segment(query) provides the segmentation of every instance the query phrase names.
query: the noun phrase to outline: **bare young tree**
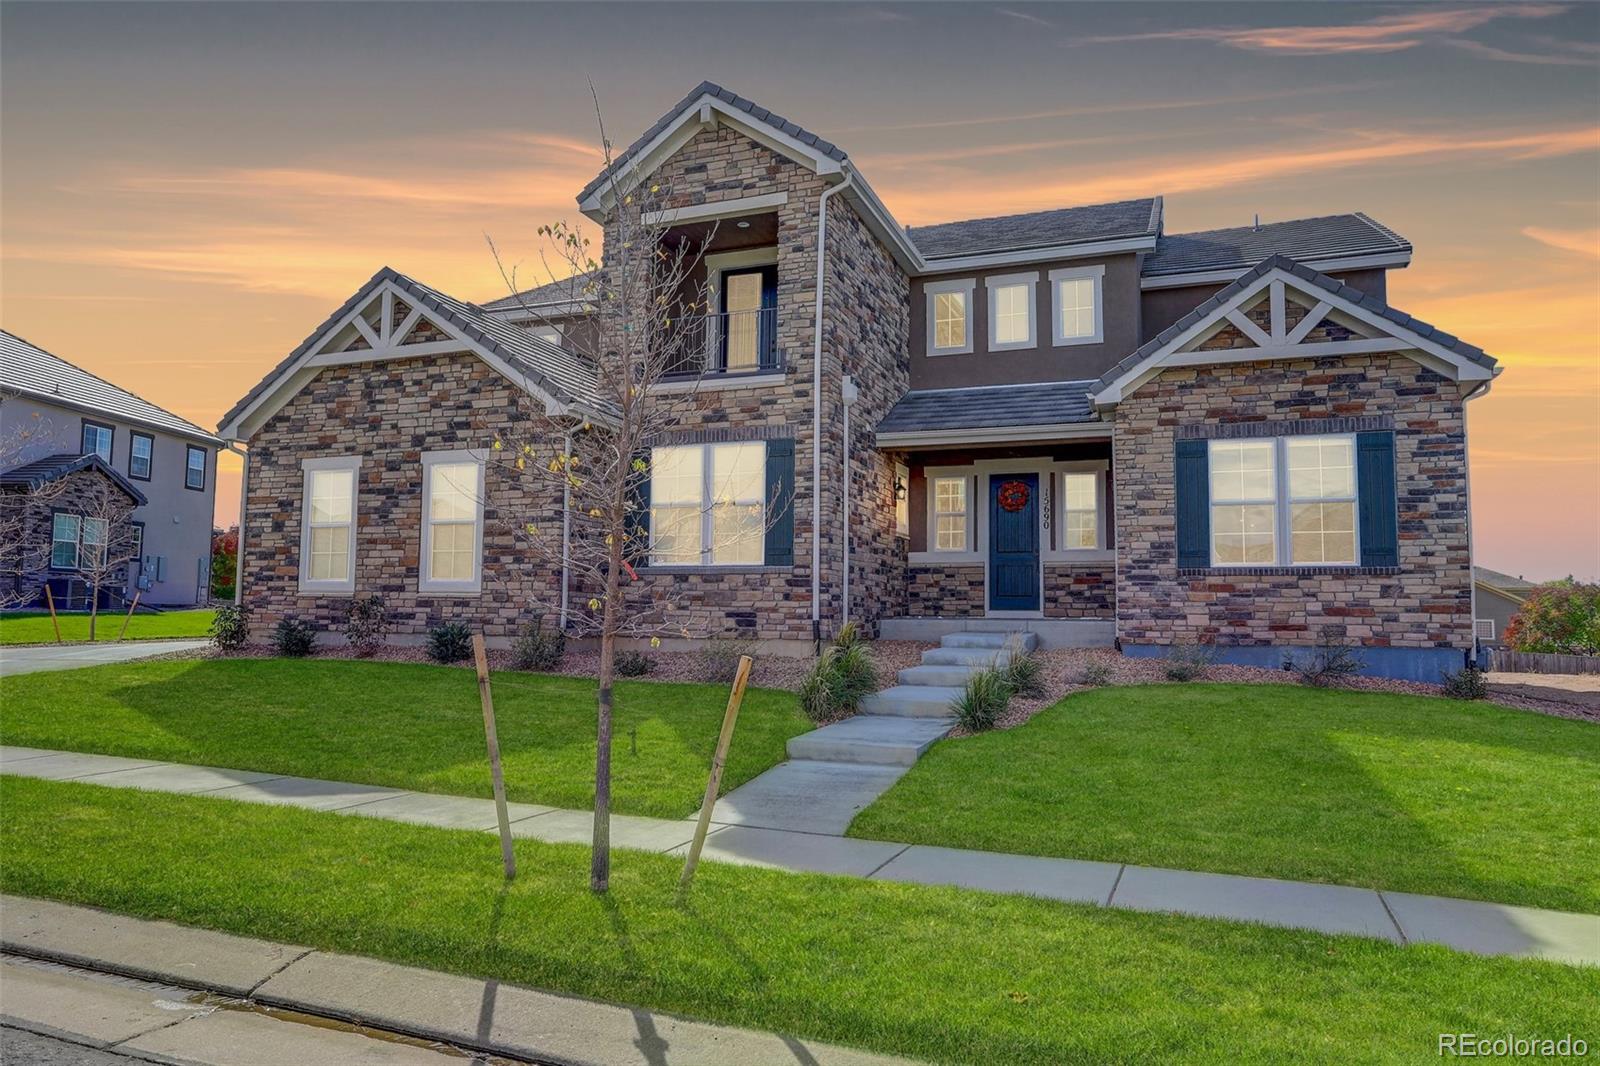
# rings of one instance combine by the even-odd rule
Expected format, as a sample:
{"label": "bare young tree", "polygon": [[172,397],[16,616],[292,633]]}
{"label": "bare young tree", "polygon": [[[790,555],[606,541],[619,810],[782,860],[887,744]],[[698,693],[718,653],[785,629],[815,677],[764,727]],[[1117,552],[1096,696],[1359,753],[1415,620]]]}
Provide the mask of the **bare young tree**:
{"label": "bare young tree", "polygon": [[63,514],[77,524],[76,570],[89,587],[89,642],[95,641],[98,612],[103,590],[122,587],[126,582],[130,565],[138,556],[140,536],[131,518],[137,502],[115,483],[97,471],[87,470],[61,480],[71,485],[62,496]]}
{"label": "bare young tree", "polygon": [[[51,546],[47,523],[51,505],[65,487],[61,480],[43,482],[11,483],[0,490],[0,610],[31,604],[38,594],[38,577],[49,569]],[[7,426],[0,438],[0,475],[24,465],[41,440],[48,438],[49,428],[36,413],[25,419],[11,421],[7,407],[16,402],[14,397],[0,389],[0,426]]]}

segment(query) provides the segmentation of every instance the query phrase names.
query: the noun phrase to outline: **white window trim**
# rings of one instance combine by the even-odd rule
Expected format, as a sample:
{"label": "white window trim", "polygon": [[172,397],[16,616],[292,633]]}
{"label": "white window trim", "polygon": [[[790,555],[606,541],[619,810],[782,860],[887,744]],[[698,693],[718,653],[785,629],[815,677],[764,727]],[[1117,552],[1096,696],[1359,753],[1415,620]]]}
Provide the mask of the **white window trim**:
{"label": "white window trim", "polygon": [[[765,476],[768,449],[766,441],[736,440],[732,441],[697,442],[680,445],[664,445],[660,447],[693,447],[701,451],[701,491],[699,509],[700,531],[700,558],[698,562],[657,562],[655,555],[657,525],[653,518],[654,498],[654,481],[652,488],[649,556],[648,568],[659,570],[683,570],[697,572],[712,570],[753,570],[767,567],[765,530],[771,518],[770,509],[773,501],[766,499]],[[762,453],[762,506],[763,512],[762,559],[755,563],[718,562],[712,558],[715,547],[714,539],[714,449],[719,445],[760,446]],[[654,449],[651,449],[651,468],[654,469]]]}
{"label": "white window trim", "polygon": [[[985,281],[987,292],[988,324],[988,351],[1006,351],[1037,348],[1038,344],[1036,287],[1039,275],[1036,271],[988,277]],[[1019,285],[1027,287],[1027,336],[1023,341],[1001,342],[997,340],[998,317],[997,312],[998,290]]]}
{"label": "white window trim", "polygon": [[[909,553],[913,562],[922,561],[934,563],[979,562],[986,558],[978,549],[976,511],[977,470],[974,466],[947,467],[928,467],[924,469],[926,551]],[[958,478],[966,480],[966,548],[958,551],[937,549],[937,530],[936,487],[939,479]]]}
{"label": "white window trim", "polygon": [[[976,279],[967,278],[926,283],[924,287],[926,314],[926,355],[931,356],[970,354],[973,350],[973,320],[975,316],[973,297]],[[936,330],[935,299],[939,294],[964,293],[966,310],[964,340],[960,346],[939,348],[935,344]]]}
{"label": "white window trim", "polygon": [[1104,555],[1107,551],[1107,482],[1108,464],[1104,461],[1083,461],[1055,464],[1052,469],[1054,475],[1050,480],[1057,499],[1054,503],[1055,528],[1064,542],[1067,525],[1067,499],[1064,477],[1071,474],[1092,474],[1095,480],[1096,524],[1096,544],[1089,548],[1045,547],[1045,558],[1061,561],[1086,561],[1091,557]]}
{"label": "white window trim", "polygon": [[[1325,433],[1321,434],[1281,436],[1266,439],[1273,445],[1274,494],[1270,504],[1274,509],[1274,537],[1275,561],[1268,563],[1231,563],[1218,560],[1215,549],[1215,535],[1211,527],[1210,509],[1215,503],[1210,494],[1210,445],[1216,443],[1232,443],[1236,441],[1220,438],[1207,443],[1207,508],[1208,550],[1212,568],[1237,570],[1270,566],[1276,568],[1305,569],[1328,568],[1357,569],[1361,566],[1362,552],[1360,539],[1361,511],[1357,440],[1353,433]],[[1330,438],[1348,439],[1351,446],[1353,494],[1347,497],[1294,498],[1289,494],[1287,449],[1289,440],[1324,439]],[[1292,504],[1309,502],[1350,502],[1353,507],[1353,561],[1345,563],[1310,562],[1292,562],[1291,519]],[[1250,504],[1250,501],[1222,501],[1223,506]],[[1269,501],[1254,501],[1252,505],[1267,506]]]}
{"label": "white window trim", "polygon": [[[484,519],[484,495],[486,455],[482,450],[451,450],[422,453],[423,474],[420,516],[421,526],[421,542],[418,575],[418,593],[440,595],[476,595],[482,592]],[[431,523],[428,512],[434,468],[438,464],[475,463],[476,473],[473,554],[473,576],[467,580],[445,580],[431,578]]]}
{"label": "white window trim", "polygon": [[562,335],[559,328],[545,325],[529,326],[529,331],[534,337],[559,346],[562,342]]}
{"label": "white window trim", "polygon": [[[1103,263],[1090,266],[1068,267],[1051,270],[1048,275],[1051,295],[1052,345],[1057,347],[1104,343],[1104,316],[1103,281],[1105,270]],[[1079,337],[1064,337],[1062,331],[1060,296],[1060,281],[1089,278],[1093,280],[1093,298],[1095,317],[1095,331],[1090,335]]]}
{"label": "white window trim", "polygon": [[[360,471],[362,456],[339,456],[335,457],[302,460],[301,532],[298,573],[299,577],[298,588],[301,593],[327,595],[353,595],[357,554],[358,510],[360,494]],[[315,471],[335,471],[346,470],[352,472],[352,494],[349,525],[350,533],[350,547],[346,577],[341,580],[314,580],[307,576],[311,550],[310,495],[311,480],[307,475]]]}

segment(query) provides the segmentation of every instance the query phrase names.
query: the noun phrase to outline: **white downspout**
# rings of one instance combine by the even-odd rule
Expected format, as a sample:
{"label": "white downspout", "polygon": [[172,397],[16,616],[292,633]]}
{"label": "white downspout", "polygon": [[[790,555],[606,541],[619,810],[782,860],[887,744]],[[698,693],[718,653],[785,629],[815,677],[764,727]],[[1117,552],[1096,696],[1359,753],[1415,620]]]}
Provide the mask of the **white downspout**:
{"label": "white downspout", "polygon": [[820,572],[821,558],[820,544],[822,517],[821,494],[822,372],[822,333],[827,213],[828,200],[834,195],[851,187],[854,174],[847,174],[844,181],[823,191],[818,200],[818,231],[817,236],[813,352],[813,442],[811,471],[813,489],[811,615],[814,642],[820,646],[821,634],[820,594],[821,590]]}
{"label": "white downspout", "polygon": [[844,444],[843,449],[843,515],[843,607],[841,624],[848,624],[850,620],[851,515],[850,508],[851,452],[850,411],[860,394],[851,375],[844,375],[842,381],[843,423]]}
{"label": "white downspout", "polygon": [[225,446],[227,450],[240,456],[242,461],[237,527],[235,601],[236,606],[242,604],[247,498],[247,491],[249,471],[249,453],[239,448],[236,441],[228,441]]}
{"label": "white downspout", "polygon": [[[560,615],[560,627],[563,634],[568,630],[569,607],[570,537],[571,529],[571,487],[570,472],[563,485],[562,545],[561,560]],[[570,459],[572,444],[572,437],[569,433],[564,436],[564,455]]]}

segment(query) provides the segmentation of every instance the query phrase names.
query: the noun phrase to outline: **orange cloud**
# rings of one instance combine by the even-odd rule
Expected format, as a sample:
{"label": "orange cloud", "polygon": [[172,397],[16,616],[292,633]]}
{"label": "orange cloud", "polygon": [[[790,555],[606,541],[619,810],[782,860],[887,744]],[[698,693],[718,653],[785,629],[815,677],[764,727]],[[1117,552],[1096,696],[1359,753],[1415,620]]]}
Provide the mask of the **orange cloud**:
{"label": "orange cloud", "polygon": [[1525,236],[1551,247],[1600,259],[1600,229],[1574,230],[1559,230],[1533,226],[1528,226],[1520,230]]}

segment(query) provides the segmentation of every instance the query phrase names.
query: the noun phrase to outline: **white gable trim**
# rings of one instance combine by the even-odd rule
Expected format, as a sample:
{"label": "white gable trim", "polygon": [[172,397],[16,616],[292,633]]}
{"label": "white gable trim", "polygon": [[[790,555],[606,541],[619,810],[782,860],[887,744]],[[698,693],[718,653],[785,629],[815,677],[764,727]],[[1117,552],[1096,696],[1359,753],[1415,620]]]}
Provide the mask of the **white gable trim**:
{"label": "white gable trim", "polygon": [[[1209,365],[1395,351],[1457,381],[1485,381],[1493,378],[1495,372],[1446,347],[1421,336],[1353,302],[1305,282],[1284,269],[1272,269],[1121,374],[1090,396],[1098,407],[1117,403],[1166,367]],[[1307,343],[1302,340],[1327,314],[1337,311],[1373,330],[1378,336],[1354,340]],[[1237,326],[1257,346],[1210,351],[1194,351],[1195,346],[1229,324]],[[1292,332],[1284,329],[1285,291],[1293,289],[1316,307]],[[1243,309],[1254,305],[1268,292],[1273,313],[1270,333],[1253,326],[1243,329]]]}

